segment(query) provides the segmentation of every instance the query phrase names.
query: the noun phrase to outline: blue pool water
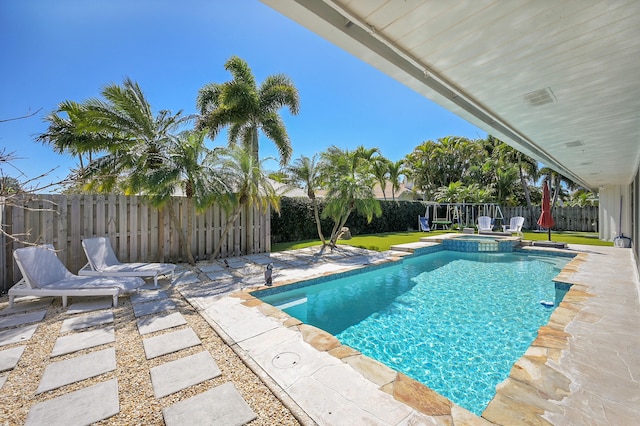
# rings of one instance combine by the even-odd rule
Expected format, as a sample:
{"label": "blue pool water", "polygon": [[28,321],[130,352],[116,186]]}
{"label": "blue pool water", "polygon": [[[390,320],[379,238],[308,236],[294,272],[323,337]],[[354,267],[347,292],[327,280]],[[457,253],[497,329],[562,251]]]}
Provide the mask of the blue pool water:
{"label": "blue pool water", "polygon": [[552,280],[570,259],[565,257],[512,253],[468,253],[441,251],[432,254],[407,258],[393,265],[266,296],[254,295],[308,324],[312,324],[333,334],[343,343],[421,382],[479,416],[495,393],[495,386],[506,378],[514,362],[521,357],[536,337],[538,328],[547,323],[553,309],[542,305],[541,300],[559,302],[564,292],[557,292]]}

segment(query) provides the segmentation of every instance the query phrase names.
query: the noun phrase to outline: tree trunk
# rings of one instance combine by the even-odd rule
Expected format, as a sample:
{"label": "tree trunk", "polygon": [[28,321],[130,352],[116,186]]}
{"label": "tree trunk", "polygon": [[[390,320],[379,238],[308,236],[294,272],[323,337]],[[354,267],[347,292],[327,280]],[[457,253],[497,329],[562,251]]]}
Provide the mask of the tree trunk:
{"label": "tree trunk", "polygon": [[232,224],[236,221],[244,205],[241,204],[235,208],[232,214],[230,219],[225,223],[225,228],[215,249],[212,255],[211,254],[211,259],[216,259],[220,252],[221,247],[223,243],[227,236]]}
{"label": "tree trunk", "polygon": [[185,240],[185,236],[181,224],[178,219],[174,209],[172,199],[167,204],[168,206],[170,218],[174,225],[176,231],[178,235],[178,239],[179,251],[185,256],[187,260],[190,265],[195,265],[195,261],[191,252],[190,247]]}
{"label": "tree trunk", "polygon": [[523,170],[520,163],[518,164],[520,180],[524,191],[528,209],[531,209],[532,205],[531,203],[530,192],[526,183],[524,176]]}
{"label": "tree trunk", "polygon": [[330,241],[330,245],[332,248],[336,247],[337,243],[338,236],[345,224],[353,209],[349,209],[346,213],[347,214],[343,215],[342,219],[337,222],[336,223],[332,232],[331,238]]}
{"label": "tree trunk", "polygon": [[252,147],[251,145],[253,159],[255,160],[256,164],[259,162],[259,153],[258,130],[257,125],[252,131]]}
{"label": "tree trunk", "polygon": [[[187,233],[186,231],[187,236],[186,240],[187,251],[193,260],[192,250],[191,249],[191,244],[193,236],[193,226],[194,206],[194,202],[193,198],[187,198],[188,213],[187,214]],[[195,265],[195,260],[194,263]]]}
{"label": "tree trunk", "polygon": [[317,201],[315,198],[312,198],[313,207],[314,211],[314,218],[316,222],[317,229],[318,235],[324,247],[325,244],[326,246],[326,242],[322,232],[321,225],[318,208]]}

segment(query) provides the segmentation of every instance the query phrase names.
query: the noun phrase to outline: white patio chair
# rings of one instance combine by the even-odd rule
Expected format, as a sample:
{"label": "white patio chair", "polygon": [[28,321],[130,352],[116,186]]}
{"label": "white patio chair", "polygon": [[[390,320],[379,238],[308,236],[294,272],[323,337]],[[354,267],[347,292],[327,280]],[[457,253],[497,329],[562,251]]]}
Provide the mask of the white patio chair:
{"label": "white patio chair", "polygon": [[9,306],[12,307],[16,296],[28,296],[45,297],[49,296],[62,297],[62,305],[66,308],[68,296],[91,296],[108,295],[113,297],[113,306],[117,308],[118,296],[123,293],[134,291],[145,283],[143,279],[134,277],[113,278],[101,277],[83,277],[73,274],[68,270],[49,246],[17,248],[13,254],[23,278],[8,291],[9,299]]}
{"label": "white patio chair", "polygon": [[483,232],[491,232],[493,229],[492,218],[488,216],[479,216],[478,219],[478,233]]}
{"label": "white patio chair", "polygon": [[158,275],[171,275],[172,280],[176,266],[175,264],[163,263],[121,263],[117,258],[107,237],[96,237],[82,240],[82,245],[86,255],[88,262],[78,273],[80,275],[101,276],[122,277],[153,277],[155,286],[158,287]]}
{"label": "white patio chair", "polygon": [[520,236],[523,236],[522,229],[522,228],[524,224],[524,217],[516,216],[518,217],[511,217],[509,225],[503,225],[503,232],[508,232],[515,233]]}

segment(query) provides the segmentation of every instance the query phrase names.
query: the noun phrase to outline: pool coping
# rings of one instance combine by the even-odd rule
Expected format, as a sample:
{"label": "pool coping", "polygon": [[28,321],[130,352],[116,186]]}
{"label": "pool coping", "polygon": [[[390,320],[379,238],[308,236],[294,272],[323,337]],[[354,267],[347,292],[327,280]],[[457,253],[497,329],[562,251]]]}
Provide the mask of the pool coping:
{"label": "pool coping", "polygon": [[[378,386],[380,390],[390,395],[395,399],[413,408],[419,412],[446,424],[450,421],[455,424],[461,421],[477,424],[486,424],[495,423],[492,419],[492,410],[487,411],[491,402],[487,407],[481,418],[459,406],[452,401],[423,384],[377,361],[342,343],[333,335],[315,327],[304,323],[250,294],[258,291],[295,284],[301,280],[289,280],[277,283],[274,287],[262,287],[236,292],[230,296],[240,298],[245,306],[257,308],[262,314],[281,322],[285,327],[296,330],[300,333],[304,341],[319,351],[327,353],[347,364]],[[522,247],[523,251],[554,253],[574,256],[554,279],[555,282],[569,283],[570,276],[583,261],[586,255],[566,250],[553,250],[530,247]],[[553,330],[562,324],[552,313],[549,323],[539,328],[538,336],[521,359],[531,355],[531,347],[553,350],[557,348],[556,333],[548,331],[550,323],[554,322]],[[397,261],[420,248],[439,246],[431,241],[418,244],[411,244],[401,255],[377,264],[381,265]],[[573,284],[564,299],[574,299],[577,289],[570,295]],[[341,272],[355,271],[370,267],[367,265]],[[564,315],[560,318],[567,319],[567,324],[573,318]],[[520,370],[512,370],[509,379]],[[321,276],[337,275],[337,272]],[[518,238],[512,236],[509,240]],[[519,359],[514,365],[518,365]],[[561,304],[556,309],[560,309]]]}
{"label": "pool coping", "polygon": [[[223,338],[289,407],[302,424],[344,424],[345,419],[358,419],[354,424],[366,423],[361,416],[380,412],[380,407],[372,407],[372,401],[354,405],[353,397],[380,401],[380,395],[385,395],[396,403],[411,409],[401,421],[383,421],[385,415],[374,418],[374,424],[462,424],[477,425],[500,424],[613,424],[610,419],[616,419],[618,424],[628,424],[640,416],[640,401],[632,395],[640,395],[640,385],[634,377],[640,377],[640,363],[635,362],[640,351],[640,336],[633,332],[640,317],[640,282],[631,249],[570,244],[565,250],[533,247],[522,249],[576,255],[554,280],[571,285],[563,300],[523,357],[515,363],[508,378],[497,386],[496,393],[480,418],[437,394],[436,409],[417,410],[411,407],[429,405],[430,389],[417,382],[407,382],[401,376],[396,390],[401,396],[398,400],[393,397],[394,387],[389,375],[400,374],[338,342],[334,336],[307,325],[250,295],[252,291],[268,287],[248,275],[239,287],[253,287],[202,301],[190,300],[200,307],[199,312]],[[308,388],[292,393],[288,384],[282,385],[280,373],[264,362],[264,356],[245,346],[246,335],[237,339],[238,328],[260,340],[275,338],[270,346],[278,346],[279,329],[296,337],[300,344],[312,349],[313,355],[303,346],[295,347],[306,355],[324,360],[314,366],[315,374],[300,380],[314,381],[339,364],[351,371],[350,375],[335,377],[320,394]],[[323,251],[313,254],[313,260],[304,266],[302,262],[281,270],[274,284],[283,285],[395,260],[407,256],[408,252],[390,251],[380,253],[351,248],[362,253],[361,259],[342,262],[317,256]],[[309,254],[297,250],[270,255],[275,263],[284,255],[294,260],[299,253],[308,261]],[[436,245],[425,241],[408,244],[414,247]],[[353,384],[353,373],[369,385]],[[444,398],[445,414],[437,404]],[[624,293],[624,306],[620,307],[620,292]],[[336,415],[341,415],[341,421],[335,423]],[[385,409],[390,401],[382,399]],[[621,333],[627,340],[616,339]],[[305,278],[284,279],[299,275]],[[618,323],[626,323],[622,331]],[[327,411],[335,416],[324,417]]]}

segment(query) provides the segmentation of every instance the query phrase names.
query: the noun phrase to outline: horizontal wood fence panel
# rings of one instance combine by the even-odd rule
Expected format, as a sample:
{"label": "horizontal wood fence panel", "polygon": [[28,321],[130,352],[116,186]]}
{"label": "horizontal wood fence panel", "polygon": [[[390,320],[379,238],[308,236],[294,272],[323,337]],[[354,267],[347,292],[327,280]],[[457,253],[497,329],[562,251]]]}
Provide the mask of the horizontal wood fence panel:
{"label": "horizontal wood fence panel", "polygon": [[[6,233],[17,236],[18,242],[7,236],[0,236],[0,293],[5,293],[21,277],[13,258],[13,250],[26,246],[18,241],[36,244],[53,244],[58,251],[59,258],[71,272],[75,273],[87,263],[81,244],[82,239],[100,236],[108,236],[115,252],[122,262],[187,262],[180,250],[178,229],[183,230],[187,245],[196,260],[209,259],[221,239],[227,219],[225,211],[215,204],[197,215],[193,202],[185,197],[175,197],[170,201],[179,222],[178,228],[172,221],[167,205],[160,210],[148,205],[142,197],[114,195],[24,195],[0,198],[0,222]],[[219,257],[225,257],[268,252],[270,248],[270,211],[265,212],[253,207],[247,207],[236,221],[223,242]],[[191,236],[186,233],[190,222]]]}

